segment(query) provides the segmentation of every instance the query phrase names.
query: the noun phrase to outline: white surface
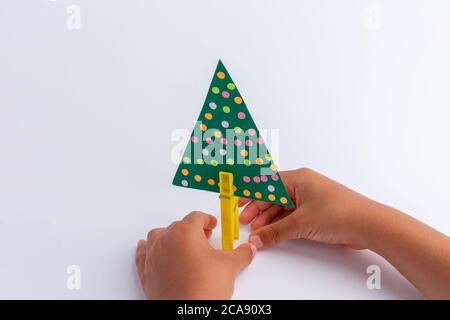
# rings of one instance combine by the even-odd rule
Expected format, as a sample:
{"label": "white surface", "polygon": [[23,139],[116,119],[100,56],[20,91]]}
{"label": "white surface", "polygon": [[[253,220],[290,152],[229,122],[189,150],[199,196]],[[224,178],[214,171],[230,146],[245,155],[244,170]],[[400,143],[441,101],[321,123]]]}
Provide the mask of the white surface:
{"label": "white surface", "polygon": [[[178,142],[170,140],[173,131],[182,128],[190,130],[200,110],[217,60],[221,57],[236,82],[260,128],[281,130],[278,161],[282,169],[309,166],[367,195],[405,211],[449,235],[450,227],[448,192],[450,153],[448,146],[450,91],[449,1],[333,1],[238,1],[86,1],[26,1],[2,0],[0,18],[0,298],[142,298],[134,268],[135,243],[153,227],[165,225],[195,209],[218,214],[218,202],[215,195],[170,186],[177,165],[171,161],[171,152]],[[299,241],[260,253],[252,265],[238,278],[234,298],[358,298],[381,299],[422,297],[394,270],[380,258],[369,253]],[[376,263],[382,268],[382,290],[366,289],[366,267]],[[66,268],[73,263],[82,269],[82,289],[73,291],[66,289]],[[71,31],[66,28],[66,8],[70,3],[81,6],[81,31]],[[367,19],[373,4],[381,11],[380,29],[376,31]],[[218,232],[212,241],[218,244]]]}

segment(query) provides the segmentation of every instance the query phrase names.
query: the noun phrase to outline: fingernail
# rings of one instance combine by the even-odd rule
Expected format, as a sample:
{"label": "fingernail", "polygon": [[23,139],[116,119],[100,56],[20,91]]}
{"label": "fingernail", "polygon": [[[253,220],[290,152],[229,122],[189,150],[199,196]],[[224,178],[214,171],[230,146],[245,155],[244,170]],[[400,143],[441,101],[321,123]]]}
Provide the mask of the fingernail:
{"label": "fingernail", "polygon": [[250,242],[250,246],[252,253],[252,257],[254,257],[257,253],[258,250],[257,249],[255,245],[251,243]]}
{"label": "fingernail", "polygon": [[137,245],[138,247],[144,244],[145,242],[145,240],[138,240]]}
{"label": "fingernail", "polygon": [[260,249],[263,245],[262,241],[260,237],[261,236],[255,235],[251,236],[250,235],[249,242],[252,244],[258,249]]}

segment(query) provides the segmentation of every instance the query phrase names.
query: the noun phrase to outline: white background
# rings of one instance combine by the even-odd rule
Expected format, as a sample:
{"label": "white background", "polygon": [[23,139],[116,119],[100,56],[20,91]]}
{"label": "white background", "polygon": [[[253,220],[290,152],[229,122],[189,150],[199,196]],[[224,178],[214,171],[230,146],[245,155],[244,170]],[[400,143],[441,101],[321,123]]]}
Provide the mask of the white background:
{"label": "white background", "polygon": [[[23,0],[1,0],[0,13],[0,298],[142,298],[134,266],[135,243],[154,227],[166,225],[195,209],[218,214],[218,200],[215,194],[174,187],[170,184],[177,166],[172,160],[172,153],[180,142],[170,139],[176,129],[190,130],[202,106],[218,58],[223,59],[261,129],[279,129],[278,160],[281,170],[309,166],[371,197],[400,209],[450,235],[449,167],[450,107],[450,4],[447,0],[415,1],[308,0],[276,1],[259,0],[189,1]],[[423,297],[382,259],[370,253],[300,241],[295,241],[259,253],[252,265],[238,277],[234,298],[309,298],[378,299],[419,298]],[[382,290],[366,289],[366,268],[375,263],[382,269]],[[82,272],[82,290],[66,289],[66,267],[79,264]],[[66,7],[73,4],[81,7],[81,30],[67,29]],[[220,233],[215,233],[212,243],[218,247]]]}

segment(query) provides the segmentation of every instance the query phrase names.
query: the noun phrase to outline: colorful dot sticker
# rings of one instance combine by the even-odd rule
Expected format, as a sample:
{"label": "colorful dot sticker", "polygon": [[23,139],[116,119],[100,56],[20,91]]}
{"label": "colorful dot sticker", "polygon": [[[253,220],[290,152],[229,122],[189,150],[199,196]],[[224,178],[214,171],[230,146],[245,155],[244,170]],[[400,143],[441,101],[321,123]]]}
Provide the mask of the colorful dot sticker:
{"label": "colorful dot sticker", "polygon": [[218,161],[214,159],[211,161],[211,165],[213,166],[217,166],[218,165]]}
{"label": "colorful dot sticker", "polygon": [[200,182],[202,181],[202,177],[199,175],[195,175],[194,177],[195,181]]}
{"label": "colorful dot sticker", "polygon": [[187,180],[182,180],[181,182],[182,186],[187,187],[189,184]]}
{"label": "colorful dot sticker", "polygon": [[214,102],[210,102],[209,105],[210,109],[215,110],[217,108],[217,104]]}
{"label": "colorful dot sticker", "polygon": [[262,198],[262,194],[259,192],[255,192],[255,196],[257,199],[261,199]]}
{"label": "colorful dot sticker", "polygon": [[244,165],[249,166],[251,165],[251,161],[249,159],[245,159],[244,161]]}
{"label": "colorful dot sticker", "polygon": [[264,164],[264,160],[261,158],[257,158],[256,160],[256,164],[260,165]]}
{"label": "colorful dot sticker", "polygon": [[197,164],[202,165],[204,164],[204,160],[202,159],[197,159]]}
{"label": "colorful dot sticker", "polygon": [[246,189],[244,190],[243,191],[244,196],[249,197],[251,194],[249,190]]}
{"label": "colorful dot sticker", "polygon": [[218,72],[217,73],[217,77],[220,79],[224,79],[225,77],[225,76],[224,72],[220,72],[222,71]]}
{"label": "colorful dot sticker", "polygon": [[218,94],[220,91],[221,90],[217,87],[213,87],[211,90],[214,94]]}
{"label": "colorful dot sticker", "polygon": [[222,109],[225,114],[226,112],[226,114],[230,113],[231,110],[229,106],[224,106]]}
{"label": "colorful dot sticker", "polygon": [[244,112],[240,112],[237,114],[238,118],[242,120],[246,118],[246,116]]}
{"label": "colorful dot sticker", "polygon": [[260,177],[259,176],[255,176],[254,178],[253,176],[253,181],[256,183],[260,183],[261,181]]}
{"label": "colorful dot sticker", "polygon": [[215,182],[215,180],[213,179],[208,179],[208,184],[212,186],[214,186]]}
{"label": "colorful dot sticker", "polygon": [[221,125],[223,128],[228,128],[229,126],[229,122],[227,121],[223,121],[222,120]]}
{"label": "colorful dot sticker", "polygon": [[267,188],[269,192],[274,192],[275,191],[275,187],[273,185],[269,185]]}
{"label": "colorful dot sticker", "polygon": [[271,195],[268,195],[268,199],[271,201],[275,201],[276,199],[276,198],[273,194],[269,194]]}
{"label": "colorful dot sticker", "polygon": [[214,117],[213,116],[212,114],[208,112],[208,113],[205,114],[205,118],[208,120],[210,120]]}
{"label": "colorful dot sticker", "polygon": [[228,82],[227,87],[229,90],[234,90],[236,87],[234,83],[229,83]]}
{"label": "colorful dot sticker", "polygon": [[236,104],[241,104],[243,101],[241,97],[236,97],[235,96],[234,101]]}
{"label": "colorful dot sticker", "polygon": [[190,172],[186,169],[182,169],[181,173],[182,173],[183,176],[187,176],[189,173]]}
{"label": "colorful dot sticker", "polygon": [[278,181],[279,179],[278,175],[275,174],[271,176],[272,180],[274,181]]}
{"label": "colorful dot sticker", "polygon": [[283,197],[282,198],[281,196],[280,201],[282,204],[286,204],[288,202],[287,198]]}
{"label": "colorful dot sticker", "polygon": [[186,164],[190,164],[191,163],[191,159],[189,157],[185,156],[183,159],[183,162]]}
{"label": "colorful dot sticker", "polygon": [[240,154],[245,157],[248,156],[248,151],[244,149],[240,151]]}
{"label": "colorful dot sticker", "polygon": [[249,183],[251,180],[249,176],[245,176],[244,175],[243,180],[245,183]]}
{"label": "colorful dot sticker", "polygon": [[230,97],[230,93],[226,91],[224,91],[223,90],[222,95],[224,98],[229,98]]}
{"label": "colorful dot sticker", "polygon": [[226,162],[227,162],[228,165],[234,165],[235,161],[231,158],[228,158]]}
{"label": "colorful dot sticker", "polygon": [[206,131],[207,130],[207,126],[204,124],[200,124],[200,130],[202,131]]}
{"label": "colorful dot sticker", "polygon": [[261,178],[261,182],[267,182],[268,181],[268,177],[266,175],[262,175]]}
{"label": "colorful dot sticker", "polygon": [[191,139],[192,142],[194,143],[198,143],[199,141],[199,140],[196,136],[192,136]]}

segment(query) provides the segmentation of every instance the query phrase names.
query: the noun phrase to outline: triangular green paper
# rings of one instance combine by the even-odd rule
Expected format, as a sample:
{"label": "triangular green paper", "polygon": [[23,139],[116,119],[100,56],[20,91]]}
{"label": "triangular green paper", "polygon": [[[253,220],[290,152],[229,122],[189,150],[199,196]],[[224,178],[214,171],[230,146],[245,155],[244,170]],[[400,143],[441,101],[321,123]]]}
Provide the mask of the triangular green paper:
{"label": "triangular green paper", "polygon": [[253,199],[291,207],[294,207],[270,154],[250,114],[244,101],[235,84],[221,61],[219,61],[212,80],[206,99],[184,154],[173,181],[173,185],[215,192],[219,193],[219,171],[232,172],[234,179],[235,196]]}

